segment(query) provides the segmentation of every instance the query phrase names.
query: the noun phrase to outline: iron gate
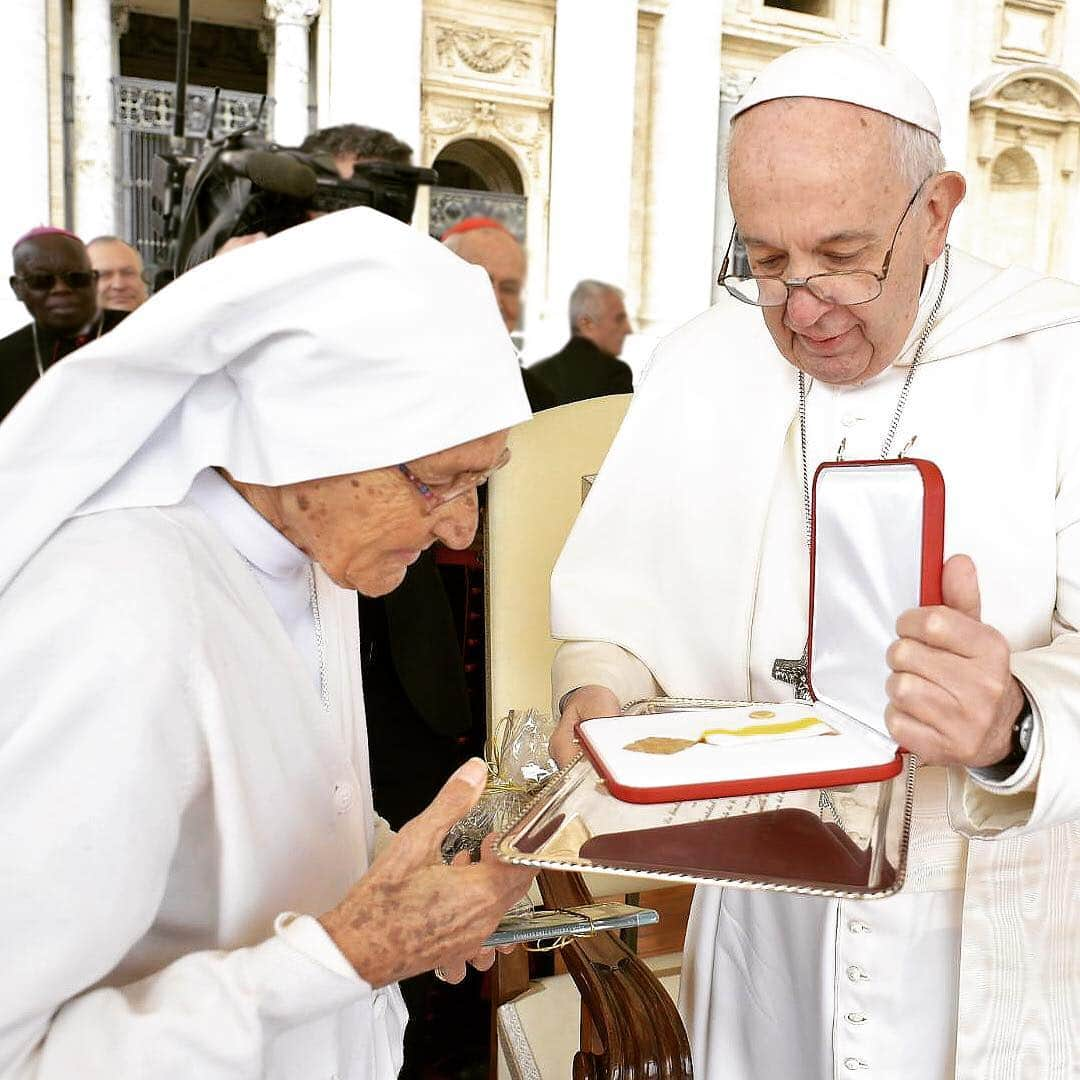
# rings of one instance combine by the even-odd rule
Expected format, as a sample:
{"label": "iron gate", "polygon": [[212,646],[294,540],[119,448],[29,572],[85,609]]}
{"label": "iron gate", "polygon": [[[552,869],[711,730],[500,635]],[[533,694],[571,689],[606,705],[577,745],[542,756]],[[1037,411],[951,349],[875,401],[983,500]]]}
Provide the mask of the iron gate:
{"label": "iron gate", "polygon": [[[154,242],[151,221],[151,173],[155,154],[168,151],[175,110],[175,87],[172,83],[131,77],[115,77],[113,81],[113,113],[118,132],[119,169],[118,174],[121,237],[139,250],[145,264],[158,264],[162,253]],[[272,100],[268,97],[260,119],[259,113],[262,95],[222,89],[219,94],[213,132],[217,137],[254,124],[259,117],[259,128],[265,133],[270,126]],[[199,146],[205,140],[215,91],[209,87],[189,86],[187,90],[186,136]]]}

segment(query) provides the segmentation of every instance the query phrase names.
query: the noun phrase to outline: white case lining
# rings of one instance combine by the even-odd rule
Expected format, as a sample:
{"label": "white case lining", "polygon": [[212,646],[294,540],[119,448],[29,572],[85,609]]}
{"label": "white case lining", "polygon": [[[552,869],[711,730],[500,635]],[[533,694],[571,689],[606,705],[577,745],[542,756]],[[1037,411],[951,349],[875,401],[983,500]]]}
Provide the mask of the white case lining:
{"label": "white case lining", "polygon": [[795,714],[817,715],[840,733],[835,735],[732,747],[695,746],[672,755],[655,755],[625,750],[626,744],[652,734],[695,739],[705,728],[724,726],[724,717],[736,718],[735,711],[698,710],[627,717],[596,718],[582,723],[582,733],[617,783],[636,788],[656,788],[868,768],[893,762],[898,748],[885,727],[887,665],[884,654],[896,636],[895,623],[901,612],[920,604],[925,483],[916,465],[900,463],[823,469],[815,486],[815,586],[811,675],[816,702],[759,703],[750,708],[776,710],[779,720]]}
{"label": "white case lining", "polygon": [[811,683],[823,719],[845,730],[855,728],[894,754],[898,746],[885,728],[886,682],[890,672],[884,656],[896,636],[895,622],[901,613],[919,604],[921,592],[924,485],[921,473],[913,463],[823,469],[815,486],[815,591],[812,620]]}

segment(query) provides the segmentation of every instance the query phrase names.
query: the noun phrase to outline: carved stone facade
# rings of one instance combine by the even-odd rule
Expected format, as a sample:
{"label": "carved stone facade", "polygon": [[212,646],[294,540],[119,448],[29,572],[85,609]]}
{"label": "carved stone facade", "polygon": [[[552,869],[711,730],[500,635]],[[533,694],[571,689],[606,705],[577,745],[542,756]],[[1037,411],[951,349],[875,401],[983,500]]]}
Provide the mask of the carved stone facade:
{"label": "carved stone facade", "polygon": [[264,18],[270,23],[276,26],[286,25],[299,27],[306,30],[320,11],[320,0],[264,0]]}
{"label": "carved stone facade", "polygon": [[723,16],[723,57],[726,91],[751,77],[769,61],[788,49],[802,45],[842,38],[880,42],[883,35],[886,4],[883,0],[827,0],[823,2],[790,4],[765,0],[725,0]]}
{"label": "carved stone facade", "polygon": [[656,71],[657,27],[661,17],[657,12],[639,12],[635,84],[633,151],[633,167],[631,184],[630,275],[626,285],[626,302],[629,310],[640,312],[645,305],[647,296],[646,268],[649,262],[648,230],[649,222],[648,210],[651,190],[649,165],[652,153],[654,86]]}
{"label": "carved stone facade", "polygon": [[499,75],[510,69],[509,74],[516,79],[527,76],[532,65],[532,46],[529,41],[509,35],[501,35],[484,28],[476,29],[448,24],[437,26],[434,44],[439,67],[448,70],[463,70],[488,75]]}
{"label": "carved stone facade", "polygon": [[550,118],[548,114],[527,106],[481,98],[469,98],[434,94],[425,97],[421,126],[423,137],[424,157],[433,162],[441,148],[457,138],[478,138],[500,145],[523,166],[523,174],[538,182],[544,175],[544,154],[550,140]]}
{"label": "carved stone facade", "polygon": [[1024,64],[985,79],[972,95],[972,135],[967,172],[970,199],[981,208],[982,228],[970,234],[970,246],[980,254],[999,262],[1012,261],[1076,276],[1075,236],[1066,224],[1075,220],[1078,201],[1076,176],[1080,161],[1080,84],[1055,66]]}
{"label": "carved stone facade", "polygon": [[998,45],[995,59],[1001,62],[1023,62],[1042,61],[1061,62],[1065,9],[1064,0],[1005,0],[1001,5],[1000,24],[998,28]]}
{"label": "carved stone facade", "polygon": [[[940,107],[948,163],[965,171],[970,188],[952,231],[957,243],[997,261],[1015,259],[1080,280],[1080,4],[1053,0],[707,0],[392,0],[191,0],[194,19],[231,28],[264,26],[275,120],[285,141],[296,141],[314,124],[358,122],[388,128],[415,147],[418,164],[453,163],[446,176],[467,176],[469,162],[525,240],[529,258],[526,329],[561,310],[567,278],[611,271],[645,330],[659,334],[710,302],[710,273],[695,245],[702,235],[712,237],[712,278],[732,229],[723,168],[730,111],[760,70],[778,54],[802,44],[843,39],[886,43],[926,80]],[[117,107],[111,79],[118,74],[118,44],[136,20],[176,18],[174,0],[46,0],[45,40],[32,19],[33,81],[7,74],[10,101],[34,93],[47,100],[48,204],[54,221],[97,232],[121,228],[117,141],[133,102]],[[567,36],[577,73],[559,83],[556,34],[577,21],[580,28]],[[439,195],[440,221],[476,203],[475,187],[461,182],[465,195]],[[429,194],[420,192],[416,227],[428,228]],[[580,211],[583,201],[597,207],[603,238]],[[596,174],[608,185],[605,197],[589,185]],[[65,58],[64,41],[74,41],[74,56]],[[25,120],[40,125],[40,109]],[[13,0],[28,13],[31,0]]]}

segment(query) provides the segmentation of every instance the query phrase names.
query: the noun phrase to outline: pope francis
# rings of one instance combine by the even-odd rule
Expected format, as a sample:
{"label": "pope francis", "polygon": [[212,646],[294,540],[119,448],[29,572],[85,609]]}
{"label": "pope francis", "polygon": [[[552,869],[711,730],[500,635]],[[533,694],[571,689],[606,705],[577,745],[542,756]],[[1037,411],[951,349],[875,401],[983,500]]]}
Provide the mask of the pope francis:
{"label": "pope francis", "polygon": [[908,875],[902,893],[883,901],[853,901],[701,887],[696,892],[685,949],[682,1001],[698,1077],[746,1080],[768,1077],[995,1080],[1075,1076],[1080,1070],[1080,824],[1080,431],[1075,412],[1080,395],[1080,289],[1021,269],[1000,270],[948,247],[948,229],[965,181],[943,167],[936,107],[927,89],[886,50],[846,43],[795,49],[766,68],[737,107],[731,134],[728,181],[736,228],[721,277],[729,297],[661,343],[552,576],[552,630],[562,640],[552,679],[562,718],[553,748],[568,757],[576,720],[615,713],[628,700],[659,694],[775,702],[791,697],[790,664],[804,650],[807,622],[809,475],[824,460],[893,458],[917,437],[917,452],[940,466],[948,491],[942,604],[903,613],[888,654],[886,723],[895,739],[920,757]]}
{"label": "pope francis", "polygon": [[443,866],[437,852],[447,828],[475,802],[487,773],[481,760],[463,765],[429,809],[391,838],[371,805],[355,591],[379,596],[396,586],[425,546],[468,546],[476,527],[476,489],[505,458],[506,428],[530,413],[486,276],[410,228],[367,208],[330,215],[206,263],[139,308],[120,329],[47,374],[0,426],[0,495],[7,506],[0,569],[0,1077],[23,1080],[140,1078],[386,1080],[401,1069],[405,1009],[395,980],[430,968],[457,982],[469,957],[486,966],[493,956],[479,945],[529,880],[487,856],[473,866]]}

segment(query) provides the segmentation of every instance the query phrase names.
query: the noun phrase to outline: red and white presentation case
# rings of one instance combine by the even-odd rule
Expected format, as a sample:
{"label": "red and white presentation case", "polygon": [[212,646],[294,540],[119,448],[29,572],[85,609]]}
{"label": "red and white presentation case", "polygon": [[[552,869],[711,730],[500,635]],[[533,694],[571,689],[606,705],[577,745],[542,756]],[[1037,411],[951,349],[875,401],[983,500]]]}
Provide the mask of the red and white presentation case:
{"label": "red and white presentation case", "polygon": [[[627,803],[665,803],[871,783],[895,777],[903,769],[902,752],[885,727],[887,650],[896,638],[896,619],[911,607],[941,603],[945,485],[938,467],[925,459],[897,459],[824,463],[814,475],[811,520],[808,673],[811,700],[749,704],[589,719],[578,725],[579,739],[611,795]],[[681,739],[690,744],[676,752],[660,753],[628,748],[641,740]]]}

